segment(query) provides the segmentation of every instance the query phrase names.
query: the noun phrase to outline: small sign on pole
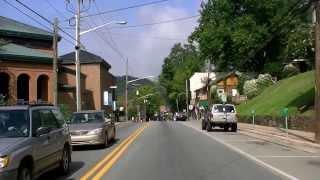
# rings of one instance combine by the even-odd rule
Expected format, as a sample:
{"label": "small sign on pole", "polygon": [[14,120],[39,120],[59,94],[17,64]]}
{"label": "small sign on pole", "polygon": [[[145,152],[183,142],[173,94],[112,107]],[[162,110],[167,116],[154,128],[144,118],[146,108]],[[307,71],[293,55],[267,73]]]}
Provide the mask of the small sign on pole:
{"label": "small sign on pole", "polygon": [[283,115],[285,118],[285,129],[288,137],[288,120],[289,112],[288,108],[284,108],[283,111]]}
{"label": "small sign on pole", "polygon": [[252,123],[254,129],[255,121],[255,110],[251,110],[252,118]]}

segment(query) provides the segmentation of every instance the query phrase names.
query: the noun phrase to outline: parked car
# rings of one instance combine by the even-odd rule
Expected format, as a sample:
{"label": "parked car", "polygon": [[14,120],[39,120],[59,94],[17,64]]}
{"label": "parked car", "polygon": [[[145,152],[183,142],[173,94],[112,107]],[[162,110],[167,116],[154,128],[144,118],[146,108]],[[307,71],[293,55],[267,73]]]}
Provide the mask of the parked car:
{"label": "parked car", "polygon": [[237,130],[237,124],[236,109],[234,105],[230,104],[214,104],[212,107],[211,111],[209,112],[203,117],[202,122],[202,127],[203,131],[205,129],[209,132],[212,128],[218,126],[216,127],[224,128],[225,131],[228,131],[231,127],[231,131],[236,132]]}
{"label": "parked car", "polygon": [[22,106],[6,106],[0,107],[0,179],[8,179],[29,180],[35,178],[48,171],[53,169],[58,168],[61,173],[66,174],[69,170],[71,159],[71,154],[72,150],[71,145],[71,140],[68,128],[62,115],[58,108],[54,106],[42,105],[24,105]]}
{"label": "parked car", "polygon": [[185,112],[177,112],[174,114],[174,118],[173,116],[174,121],[186,121],[187,120],[187,116]]}
{"label": "parked car", "polygon": [[116,130],[114,121],[110,118],[105,116],[104,111],[83,111],[74,113],[69,124],[70,131],[72,143],[73,146],[78,145],[102,145],[105,147],[107,147],[111,141],[115,139],[116,135]]}

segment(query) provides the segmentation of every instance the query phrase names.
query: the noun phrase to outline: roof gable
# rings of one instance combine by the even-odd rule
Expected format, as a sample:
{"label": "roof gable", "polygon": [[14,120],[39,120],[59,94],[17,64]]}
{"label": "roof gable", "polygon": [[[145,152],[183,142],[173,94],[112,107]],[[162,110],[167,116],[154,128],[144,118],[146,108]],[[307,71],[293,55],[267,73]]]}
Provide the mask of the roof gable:
{"label": "roof gable", "polygon": [[3,60],[10,60],[17,61],[15,60],[28,61],[33,61],[39,63],[52,63],[52,54],[51,54],[47,52],[36,49],[29,48],[24,46],[12,43],[4,43],[0,48],[0,59]]}
{"label": "roof gable", "polygon": [[[111,68],[111,65],[106,62],[103,58],[99,56],[84,50],[80,50],[80,55],[79,59],[81,64],[99,64],[101,63],[105,65],[108,69]],[[73,52],[60,56],[60,60],[61,64],[74,64],[75,62],[75,52]]]}
{"label": "roof gable", "polygon": [[9,36],[19,37],[24,38],[38,39],[47,40],[52,40],[53,35],[54,34],[50,32],[39,28],[34,26],[29,25],[6,17],[0,16],[0,35]]}

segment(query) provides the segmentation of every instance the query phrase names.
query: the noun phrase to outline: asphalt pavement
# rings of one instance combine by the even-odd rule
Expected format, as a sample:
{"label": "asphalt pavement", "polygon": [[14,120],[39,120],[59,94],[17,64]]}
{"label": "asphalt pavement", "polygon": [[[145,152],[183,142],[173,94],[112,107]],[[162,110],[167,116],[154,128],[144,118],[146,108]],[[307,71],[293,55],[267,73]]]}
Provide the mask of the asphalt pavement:
{"label": "asphalt pavement", "polygon": [[210,180],[214,179],[225,180],[269,180],[286,179],[317,180],[320,175],[319,167],[320,163],[320,154],[312,154],[288,147],[268,142],[238,133],[215,130],[211,132],[207,132],[200,129],[200,125],[198,121],[178,122],[171,121],[163,122],[156,121],[147,123],[127,123],[119,124],[117,128],[117,141],[108,148],[90,147],[84,147],[76,148],[72,155],[73,161],[70,174],[63,177],[57,176],[55,172],[48,173],[40,177],[40,179],[79,179],[136,180],[146,179],[151,180]]}
{"label": "asphalt pavement", "polygon": [[126,153],[118,160],[102,179],[115,180],[124,180],[128,179],[133,180],[149,179],[150,180],[161,180],[165,179],[172,180],[210,180],[214,179],[225,180],[247,180],[256,179],[263,180],[284,179],[284,178],[264,167],[258,165],[253,161],[231,150],[225,146],[209,138],[201,133],[176,122],[150,122],[149,125],[135,142],[128,148]]}
{"label": "asphalt pavement", "polygon": [[37,179],[41,180],[56,179],[60,180],[71,179],[77,180],[87,171],[104,157],[107,155],[119,144],[135,130],[141,126],[141,124],[137,123],[130,122],[126,122],[124,123],[117,124],[116,129],[117,130],[116,135],[116,139],[108,148],[104,148],[97,146],[84,146],[76,147],[73,149],[72,158],[72,163],[70,166],[70,173],[66,176],[60,176],[54,171],[48,172]]}

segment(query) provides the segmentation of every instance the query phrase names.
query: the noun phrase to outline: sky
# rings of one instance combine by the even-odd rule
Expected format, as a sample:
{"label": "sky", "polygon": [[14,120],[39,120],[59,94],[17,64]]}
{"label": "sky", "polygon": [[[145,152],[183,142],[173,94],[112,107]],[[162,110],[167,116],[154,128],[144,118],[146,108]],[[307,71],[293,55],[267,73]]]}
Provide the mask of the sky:
{"label": "sky", "polygon": [[[170,50],[175,43],[186,43],[188,37],[198,24],[198,19],[196,18],[180,21],[152,26],[147,26],[135,28],[126,28],[126,26],[165,21],[180,18],[197,15],[199,12],[201,0],[170,0],[165,2],[143,7],[130,9],[123,11],[96,16],[88,18],[82,18],[80,22],[81,31],[89,29],[93,27],[113,21],[127,21],[127,25],[119,25],[113,24],[109,26],[92,31],[81,36],[81,42],[85,47],[86,50],[102,57],[112,66],[111,71],[114,75],[125,75],[125,59],[128,59],[129,65],[129,74],[137,77],[152,76],[159,76],[164,59],[170,52]],[[66,0],[19,0],[52,21],[56,16],[59,20],[59,26],[73,36],[75,34],[73,25],[72,27],[67,20],[74,16],[66,7]],[[84,0],[86,10],[81,15],[83,16],[96,13],[154,1],[156,0],[96,0],[88,6],[89,0]],[[4,16],[44,29],[44,27],[5,3],[4,0],[0,0],[0,16]],[[73,40],[66,35],[60,32],[64,38],[59,42],[59,56],[68,53],[74,50]],[[49,24],[23,7],[13,0],[6,0],[14,5],[46,26],[52,28]],[[68,0],[71,2],[68,6],[71,11],[75,6],[75,0]]]}

